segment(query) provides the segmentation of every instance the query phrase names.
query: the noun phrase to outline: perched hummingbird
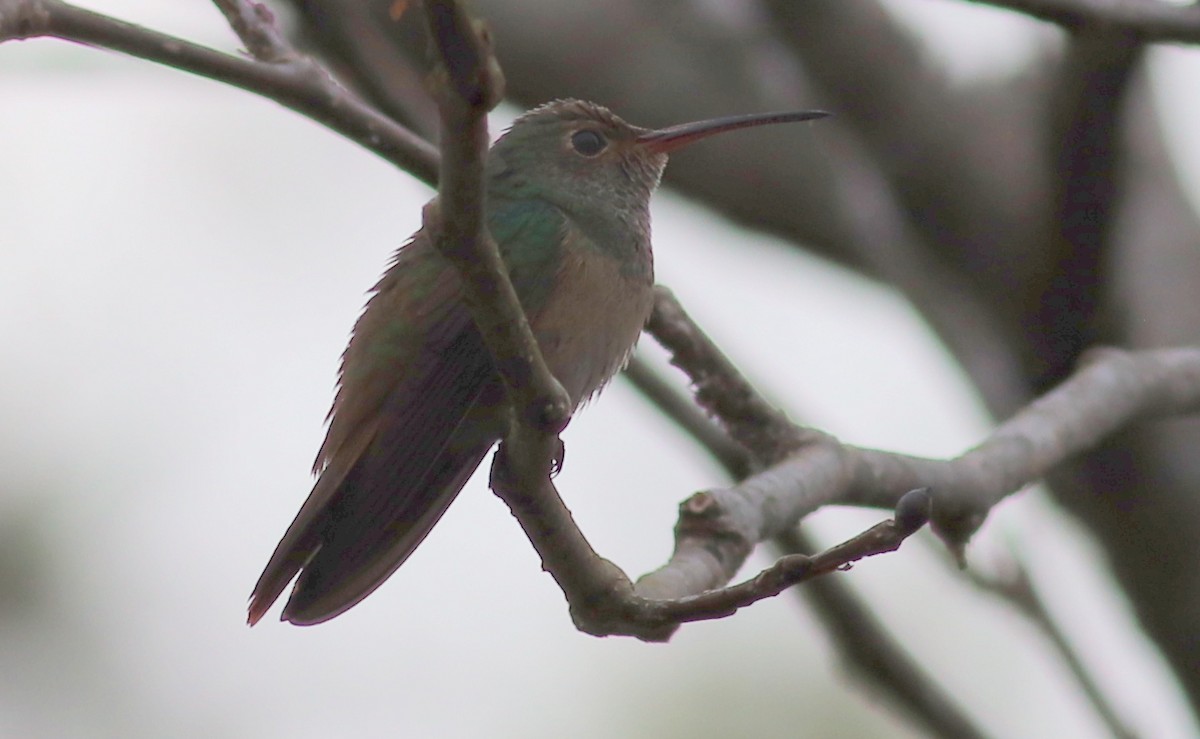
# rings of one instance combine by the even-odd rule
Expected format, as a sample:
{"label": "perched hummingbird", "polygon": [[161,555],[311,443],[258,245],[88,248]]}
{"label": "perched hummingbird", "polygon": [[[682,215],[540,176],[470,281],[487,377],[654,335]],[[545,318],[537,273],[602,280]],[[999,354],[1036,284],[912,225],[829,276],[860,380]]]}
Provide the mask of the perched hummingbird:
{"label": "perched hummingbird", "polygon": [[[397,252],[390,267],[375,287],[344,354],[327,433],[314,465],[316,485],[272,555],[250,598],[248,623],[257,623],[294,577],[297,578],[281,618],[299,626],[320,623],[341,614],[378,588],[421,543],[505,429],[504,389],[485,344],[460,297],[460,280],[454,268],[436,251],[425,226]],[[548,365],[577,407],[600,389],[626,362],[651,312],[653,279],[649,203],[672,150],[716,133],[758,125],[810,120],[827,114],[815,111],[729,117],[653,130],[632,126],[601,106],[575,99],[547,103],[521,116],[490,150],[486,165],[486,220]]]}

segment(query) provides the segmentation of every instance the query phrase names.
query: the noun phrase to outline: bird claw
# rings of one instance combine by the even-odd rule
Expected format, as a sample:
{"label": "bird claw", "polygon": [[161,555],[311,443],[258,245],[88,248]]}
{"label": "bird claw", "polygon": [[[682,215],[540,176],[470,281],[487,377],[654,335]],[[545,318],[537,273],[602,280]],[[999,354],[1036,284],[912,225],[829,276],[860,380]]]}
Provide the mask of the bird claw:
{"label": "bird claw", "polygon": [[560,437],[557,441],[557,448],[551,460],[551,469],[550,473],[551,477],[557,476],[562,469],[565,458],[565,444]]}

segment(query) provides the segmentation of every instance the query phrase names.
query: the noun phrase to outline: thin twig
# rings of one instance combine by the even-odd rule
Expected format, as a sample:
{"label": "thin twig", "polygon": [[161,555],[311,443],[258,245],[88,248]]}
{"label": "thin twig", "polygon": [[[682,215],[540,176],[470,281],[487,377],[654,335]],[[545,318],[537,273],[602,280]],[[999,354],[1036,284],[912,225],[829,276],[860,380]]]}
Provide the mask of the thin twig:
{"label": "thin twig", "polygon": [[656,608],[663,619],[678,623],[726,617],[746,606],[768,597],[773,597],[790,587],[832,572],[848,570],[854,562],[870,556],[896,551],[905,540],[923,526],[928,514],[929,503],[928,490],[919,489],[910,492],[898,507],[906,511],[906,515],[897,515],[896,519],[882,522],[842,543],[811,556],[797,553],[784,556],[751,579],[738,584],[689,596],[660,601]]}

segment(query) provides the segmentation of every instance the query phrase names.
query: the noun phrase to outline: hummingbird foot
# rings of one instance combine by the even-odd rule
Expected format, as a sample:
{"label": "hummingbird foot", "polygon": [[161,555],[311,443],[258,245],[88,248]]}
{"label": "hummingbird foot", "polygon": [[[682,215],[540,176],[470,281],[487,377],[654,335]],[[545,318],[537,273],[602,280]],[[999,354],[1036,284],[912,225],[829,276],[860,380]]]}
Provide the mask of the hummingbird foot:
{"label": "hummingbird foot", "polygon": [[558,475],[562,470],[565,459],[565,444],[561,438],[556,439],[557,444],[557,448],[551,460],[551,468],[550,475],[552,478]]}

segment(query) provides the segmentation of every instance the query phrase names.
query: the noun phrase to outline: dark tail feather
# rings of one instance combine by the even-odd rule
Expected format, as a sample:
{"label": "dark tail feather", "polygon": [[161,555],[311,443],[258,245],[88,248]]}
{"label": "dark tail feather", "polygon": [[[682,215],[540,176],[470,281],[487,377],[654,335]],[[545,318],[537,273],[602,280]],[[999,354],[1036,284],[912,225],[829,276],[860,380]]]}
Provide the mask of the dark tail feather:
{"label": "dark tail feather", "polygon": [[427,469],[421,481],[371,477],[360,463],[350,472],[331,505],[318,549],[303,566],[281,618],[297,625],[314,625],[338,616],[369,595],[401,566],[437,523],[496,440],[495,434],[485,432],[486,424],[477,425],[465,421]]}
{"label": "dark tail feather", "polygon": [[500,435],[503,421],[503,390],[498,381],[490,381],[490,360],[485,352],[469,353],[472,335],[445,354],[452,360],[444,371],[433,373],[414,392],[400,393],[380,414],[384,422],[363,436],[363,446],[339,448],[276,549],[254,589],[249,606],[249,624],[256,624],[299,571],[283,620],[308,625],[331,619],[366,597],[400,566],[431,530]]}

